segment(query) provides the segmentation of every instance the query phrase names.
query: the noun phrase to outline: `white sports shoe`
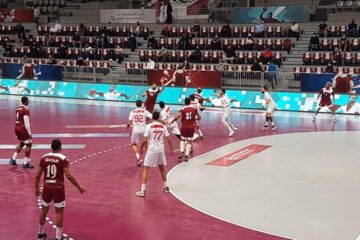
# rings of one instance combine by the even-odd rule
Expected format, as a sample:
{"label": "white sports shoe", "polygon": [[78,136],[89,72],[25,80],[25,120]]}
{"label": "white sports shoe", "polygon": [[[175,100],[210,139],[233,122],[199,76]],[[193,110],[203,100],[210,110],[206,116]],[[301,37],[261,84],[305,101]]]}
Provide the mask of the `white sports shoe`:
{"label": "white sports shoe", "polygon": [[230,137],[232,137],[235,133],[235,131],[230,131],[229,136]]}
{"label": "white sports shoe", "polygon": [[238,127],[237,129],[234,125],[232,129],[235,131],[239,130],[238,129]]}
{"label": "white sports shoe", "polygon": [[277,129],[277,127],[276,126],[272,126],[272,129],[273,131]]}
{"label": "white sports shoe", "polygon": [[145,191],[139,191],[134,194],[134,195],[138,197],[145,197],[146,196]]}

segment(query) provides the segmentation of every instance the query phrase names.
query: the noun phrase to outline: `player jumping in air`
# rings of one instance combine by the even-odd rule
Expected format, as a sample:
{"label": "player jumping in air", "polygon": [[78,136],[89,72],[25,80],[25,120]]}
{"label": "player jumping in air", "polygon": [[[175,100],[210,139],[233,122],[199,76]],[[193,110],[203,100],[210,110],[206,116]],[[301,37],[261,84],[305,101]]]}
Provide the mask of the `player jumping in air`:
{"label": "player jumping in air", "polygon": [[137,166],[141,166],[142,161],[140,158],[140,152],[138,148],[142,142],[145,130],[147,119],[151,119],[152,118],[152,114],[146,110],[142,108],[142,101],[137,99],[136,104],[136,109],[135,109],[130,112],[129,121],[127,125],[127,129],[128,129],[132,126],[131,144],[132,148],[137,160]]}
{"label": "player jumping in air", "polygon": [[221,89],[219,92],[217,97],[220,99],[222,107],[224,108],[224,113],[222,119],[222,123],[228,128],[230,137],[234,135],[237,129],[231,122],[230,119],[232,112],[230,104],[231,100],[227,97],[225,89]]}
{"label": "player jumping in air", "polygon": [[146,126],[144,137],[144,141],[141,147],[142,153],[146,147],[147,150],[144,161],[144,166],[142,175],[142,179],[141,190],[135,193],[135,196],[142,197],[146,197],[146,186],[148,178],[149,171],[151,167],[158,167],[164,184],[164,189],[163,189],[165,193],[169,192],[169,188],[167,184],[167,178],[166,174],[165,167],[167,163],[165,154],[164,141],[165,137],[170,147],[171,154],[173,151],[172,144],[169,133],[167,129],[159,120],[160,116],[159,112],[155,111],[153,114],[153,119],[154,121]]}
{"label": "player jumping in air", "polygon": [[265,118],[265,122],[264,129],[268,129],[269,128],[269,124],[268,124],[270,121],[272,128],[272,130],[276,130],[276,128],[272,115],[276,107],[276,105],[274,101],[268,91],[268,87],[267,86],[263,86],[261,89],[262,94],[264,95],[265,101],[263,105],[264,110],[266,108]]}
{"label": "player jumping in air", "polygon": [[16,159],[17,155],[20,153],[24,146],[26,147],[25,150],[25,155],[24,162],[22,167],[25,169],[30,169],[35,168],[29,163],[30,159],[30,157],[32,145],[32,135],[30,127],[30,122],[29,118],[30,112],[28,108],[29,102],[28,98],[24,96],[21,100],[22,105],[16,108],[16,118],[15,133],[19,142],[20,142],[12,156],[9,162],[9,164],[13,166],[17,166]]}
{"label": "player jumping in air", "polygon": [[173,122],[173,120],[175,117],[172,110],[168,105],[167,107],[163,101],[162,100],[159,104],[161,110],[160,115],[160,119],[166,126],[169,132],[173,134],[179,139],[181,139],[181,136],[179,128],[177,122]]}
{"label": "player jumping in air", "polygon": [[190,102],[191,102],[190,98],[185,98],[185,106],[180,110],[178,115],[174,118],[173,122],[174,122],[181,118],[181,122],[182,124],[180,132],[181,132],[180,151],[181,153],[179,157],[179,161],[182,161],[184,157],[185,157],[184,161],[187,162],[192,149],[192,142],[194,135],[196,127],[196,120],[200,120],[201,118],[196,108],[190,106]]}
{"label": "player jumping in air", "polygon": [[147,98],[144,105],[145,105],[146,110],[150,112],[151,114],[154,110],[154,109],[158,95],[165,89],[162,87],[158,88],[156,83],[153,83],[150,89],[149,89],[141,96],[145,97],[146,96]]}
{"label": "player jumping in air", "polygon": [[[333,122],[335,123],[337,122],[335,113],[336,111],[334,106],[335,102],[335,96],[333,88],[331,87],[331,83],[329,82],[327,82],[324,88],[322,88],[317,97],[318,100],[321,96],[321,99],[315,114],[313,118],[313,121],[315,121],[317,115],[323,107],[327,107],[332,113],[333,117]],[[332,103],[331,98],[332,95],[334,103]]]}
{"label": "player jumping in air", "polygon": [[65,196],[64,173],[69,181],[78,189],[80,193],[84,193],[84,188],[80,185],[72,174],[69,168],[69,162],[66,156],[60,153],[62,149],[61,146],[62,144],[60,140],[56,139],[52,141],[51,146],[52,152],[45,155],[41,158],[39,168],[35,180],[35,192],[36,196],[40,196],[40,186],[39,186],[42,174],[44,173],[44,179],[42,195],[42,206],[40,214],[38,240],[43,240],[47,238],[47,235],[44,230],[44,227],[51,202],[55,203],[54,204],[56,215],[56,240],[62,240],[62,234],[63,218],[64,208],[66,204],[65,200]]}

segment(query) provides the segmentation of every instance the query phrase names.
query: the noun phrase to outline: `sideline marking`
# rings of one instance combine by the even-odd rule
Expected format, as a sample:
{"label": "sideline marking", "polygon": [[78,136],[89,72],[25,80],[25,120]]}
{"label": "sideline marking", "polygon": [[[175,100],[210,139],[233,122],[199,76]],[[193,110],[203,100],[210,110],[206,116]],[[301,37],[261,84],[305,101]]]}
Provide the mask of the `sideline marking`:
{"label": "sideline marking", "polygon": [[230,166],[238,162],[248,158],[254,155],[271,147],[270,145],[263,145],[253,144],[246,147],[240,149],[221,157],[217,159],[207,163],[207,165],[217,166],[226,167]]}
{"label": "sideline marking", "polygon": [[90,128],[95,129],[108,128],[112,129],[113,128],[124,128],[127,126],[125,125],[66,125],[65,128],[70,129],[85,129]]}
{"label": "sideline marking", "polygon": [[97,138],[116,137],[129,137],[129,134],[127,133],[61,133],[57,134],[33,134],[32,136],[35,138],[52,138],[56,137],[61,138]]}
{"label": "sideline marking", "polygon": [[[62,147],[62,149],[84,149],[86,146],[86,144],[63,144]],[[51,147],[51,145],[49,144],[34,144],[33,146],[32,144],[32,149],[50,149]],[[0,149],[14,149],[18,146],[15,144],[0,144]]]}

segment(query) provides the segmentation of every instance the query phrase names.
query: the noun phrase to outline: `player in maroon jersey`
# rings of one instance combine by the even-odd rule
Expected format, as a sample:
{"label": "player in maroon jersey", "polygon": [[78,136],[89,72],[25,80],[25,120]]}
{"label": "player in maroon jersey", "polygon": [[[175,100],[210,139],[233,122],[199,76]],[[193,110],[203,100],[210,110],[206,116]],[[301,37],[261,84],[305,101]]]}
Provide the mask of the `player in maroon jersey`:
{"label": "player in maroon jersey", "polygon": [[18,107],[16,109],[16,118],[15,133],[19,142],[20,142],[12,156],[9,162],[9,164],[13,166],[17,166],[16,158],[23,148],[25,145],[25,155],[24,162],[22,167],[25,169],[30,169],[35,168],[29,163],[30,159],[30,157],[32,145],[32,135],[30,127],[30,122],[29,118],[30,112],[28,108],[29,102],[28,98],[25,96],[21,98],[21,102],[22,104]]}
{"label": "player in maroon jersey", "polygon": [[153,83],[151,88],[146,91],[142,96],[144,97],[146,96],[147,98],[144,105],[145,105],[145,108],[148,112],[153,113],[157,98],[160,92],[161,93],[164,89],[164,87],[162,87],[158,88],[156,83]]}
{"label": "player in maroon jersey", "polygon": [[184,161],[188,161],[190,153],[192,149],[192,139],[193,139],[196,127],[196,120],[200,120],[201,118],[200,114],[196,108],[190,106],[190,102],[191,102],[190,98],[185,98],[185,106],[180,110],[178,115],[174,118],[173,122],[174,122],[181,118],[181,122],[182,124],[180,132],[181,132],[180,151],[181,153],[179,157],[179,161],[182,161],[183,157],[185,156],[185,157]]}
{"label": "player in maroon jersey", "polygon": [[[313,116],[313,121],[317,120],[316,119],[316,117],[319,112],[323,107],[327,107],[332,113],[333,117],[333,121],[335,122],[337,121],[336,118],[335,113],[336,111],[334,106],[335,102],[335,96],[334,91],[332,87],[330,82],[327,82],[325,86],[319,93],[317,97],[318,100],[321,96],[321,99],[317,109],[314,118]],[[331,95],[333,98],[334,103],[331,101]]]}
{"label": "player in maroon jersey", "polygon": [[54,139],[51,144],[52,152],[44,155],[40,160],[39,169],[36,175],[35,182],[35,192],[36,196],[40,196],[40,182],[42,174],[44,173],[44,179],[42,195],[42,208],[40,213],[39,228],[38,240],[42,240],[46,239],[47,235],[44,230],[44,226],[49,208],[53,201],[56,213],[56,240],[61,240],[62,236],[63,216],[64,208],[66,204],[65,200],[65,196],[64,173],[68,180],[78,189],[80,193],[84,193],[84,188],[80,185],[72,174],[69,168],[69,162],[66,156],[61,154],[62,144],[59,139]]}

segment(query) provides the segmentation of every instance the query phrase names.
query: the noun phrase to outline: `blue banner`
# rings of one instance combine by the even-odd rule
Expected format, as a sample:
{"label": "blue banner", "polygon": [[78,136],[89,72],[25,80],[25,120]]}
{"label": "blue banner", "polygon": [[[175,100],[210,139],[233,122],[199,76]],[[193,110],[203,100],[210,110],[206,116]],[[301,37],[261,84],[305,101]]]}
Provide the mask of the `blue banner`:
{"label": "blue banner", "polygon": [[61,81],[62,79],[62,70],[61,66],[45,65],[39,65],[27,63],[25,64],[18,64],[4,63],[3,66],[3,74],[4,78],[23,79],[34,80],[32,79],[38,80]]}
{"label": "blue banner", "polygon": [[287,22],[306,22],[310,19],[302,6],[279,6],[277,7],[267,7],[261,8],[263,7],[239,8],[235,8],[234,19],[234,23],[238,24],[253,23],[257,23],[261,21],[266,23]]}
{"label": "blue banner", "polygon": [[347,93],[360,94],[360,75],[342,74],[343,73],[335,74],[310,74],[304,73],[300,75],[301,87],[301,91],[306,92],[318,92],[324,87],[327,82],[330,82],[333,86],[336,93]]}
{"label": "blue banner", "polygon": [[[110,101],[115,101],[134,102],[139,99],[146,100],[141,96],[150,86],[117,85],[107,84],[46,81],[21,80],[7,79],[0,79],[0,94],[7,94],[37,96],[71,98]],[[317,93],[287,92],[272,92],[270,93],[276,104],[277,110],[314,112],[318,106]],[[258,91],[236,90],[227,90],[227,95],[231,100],[231,107],[235,108],[254,109],[261,109],[264,102],[264,98],[262,93]],[[360,98],[355,94],[335,94],[336,99],[337,113],[360,114]],[[169,104],[183,104],[185,97],[192,94],[197,90],[194,88],[166,87],[164,91],[158,96],[158,101],[163,101]],[[203,89],[203,97],[206,99],[205,106],[220,107],[222,102],[216,97],[218,89]],[[324,108],[321,110],[328,113],[328,109]]]}

